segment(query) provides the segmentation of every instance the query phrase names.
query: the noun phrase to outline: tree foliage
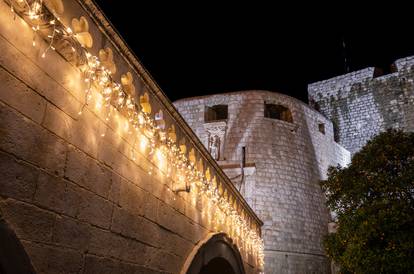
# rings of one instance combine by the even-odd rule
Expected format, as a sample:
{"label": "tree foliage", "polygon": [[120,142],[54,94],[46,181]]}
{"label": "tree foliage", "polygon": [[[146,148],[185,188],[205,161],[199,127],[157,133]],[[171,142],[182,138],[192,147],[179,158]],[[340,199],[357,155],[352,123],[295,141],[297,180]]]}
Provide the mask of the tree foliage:
{"label": "tree foliage", "polygon": [[337,231],[326,236],[324,243],[327,254],[340,268],[342,273],[414,273],[414,133],[406,133],[394,130],[388,130],[369,141],[362,150],[354,155],[350,164],[347,168],[331,167],[328,173],[328,179],[320,183],[326,195],[328,207],[336,214]]}

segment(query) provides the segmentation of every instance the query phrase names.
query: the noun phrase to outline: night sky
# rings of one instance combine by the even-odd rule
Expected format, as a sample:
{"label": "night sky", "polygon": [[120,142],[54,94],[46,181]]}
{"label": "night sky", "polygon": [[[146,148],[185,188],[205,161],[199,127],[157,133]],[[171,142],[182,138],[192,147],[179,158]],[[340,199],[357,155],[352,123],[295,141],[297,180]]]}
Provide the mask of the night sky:
{"label": "night sky", "polygon": [[198,6],[178,1],[174,1],[167,5],[161,2],[155,2],[149,6],[128,6],[127,1],[97,0],[98,4],[121,35],[167,95],[172,101],[187,97],[241,90],[260,89],[285,93],[307,102],[307,84],[345,73],[345,56],[350,72],[370,66],[381,67],[386,72],[394,60],[403,57],[414,55],[414,22],[412,14],[403,14],[403,6],[396,10],[387,4],[382,12],[370,9],[362,11],[360,8],[335,6],[329,10],[306,6],[285,8],[249,3],[245,5],[238,3],[228,7],[210,3]]}

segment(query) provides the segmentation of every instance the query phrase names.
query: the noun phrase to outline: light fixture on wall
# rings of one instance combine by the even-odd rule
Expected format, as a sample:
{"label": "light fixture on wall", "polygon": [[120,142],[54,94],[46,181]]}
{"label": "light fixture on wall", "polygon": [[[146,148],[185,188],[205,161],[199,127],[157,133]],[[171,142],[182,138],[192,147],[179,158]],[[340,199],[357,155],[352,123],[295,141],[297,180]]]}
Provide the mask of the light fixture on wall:
{"label": "light fixture on wall", "polygon": [[184,192],[185,192],[189,193],[191,189],[191,186],[190,186],[186,184],[184,184],[186,185],[181,187],[175,188],[174,187],[172,191],[175,193]]}

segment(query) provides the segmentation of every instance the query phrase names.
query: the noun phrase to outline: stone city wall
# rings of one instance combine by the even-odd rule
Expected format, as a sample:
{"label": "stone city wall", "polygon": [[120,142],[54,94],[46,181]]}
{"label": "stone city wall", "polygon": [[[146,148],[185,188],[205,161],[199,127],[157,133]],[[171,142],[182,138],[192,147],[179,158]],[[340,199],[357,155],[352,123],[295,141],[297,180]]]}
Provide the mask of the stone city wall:
{"label": "stone city wall", "polygon": [[[209,170],[211,178],[216,178],[216,184],[210,186],[219,188],[219,194],[230,200],[247,221],[250,228],[260,235],[260,221],[247,205],[147,73],[91,1],[63,1],[65,12],[60,17],[61,23],[71,27],[71,19],[84,16],[89,23],[88,32],[94,40],[88,51],[97,56],[101,48],[111,48],[117,69],[111,76],[120,83],[121,76],[129,72],[135,80],[131,86],[131,76],[122,82],[123,89],[128,90],[148,119],[153,119],[157,112],[157,126],[149,129],[133,128],[125,117],[130,108],[106,104],[94,88],[86,93],[92,96],[85,106],[85,91],[88,85],[76,63],[82,61],[68,62],[66,52],[50,49],[42,56],[49,44],[41,37],[49,29],[40,28],[36,35],[27,22],[11,10],[9,3],[20,5],[23,1],[0,1],[0,174],[0,217],[17,236],[37,273],[180,273],[189,256],[209,235],[223,231],[234,237],[226,218],[216,220],[219,209],[194,185],[189,192],[174,193],[178,182],[174,176],[168,177],[167,172],[151,153],[152,145],[142,143],[151,141],[150,137],[140,139],[130,132],[142,130],[147,136],[161,134],[161,128],[172,129],[175,125],[175,132],[168,130],[169,137],[178,139],[181,152],[174,152],[197,161],[199,172]],[[246,273],[258,273],[260,268],[257,254],[239,238],[232,238],[237,247],[244,247],[241,252]],[[89,43],[86,33],[74,37],[87,37],[82,42]],[[77,53],[76,42],[72,51]],[[165,115],[160,118],[160,109]],[[170,167],[173,163],[163,163]]]}

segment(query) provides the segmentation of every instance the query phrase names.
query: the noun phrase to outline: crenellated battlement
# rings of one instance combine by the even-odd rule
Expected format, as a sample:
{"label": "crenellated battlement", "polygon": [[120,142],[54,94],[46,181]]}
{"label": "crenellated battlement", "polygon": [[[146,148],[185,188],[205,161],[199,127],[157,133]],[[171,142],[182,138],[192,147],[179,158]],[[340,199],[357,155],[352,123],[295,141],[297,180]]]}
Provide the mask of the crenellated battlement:
{"label": "crenellated battlement", "polygon": [[336,96],[339,91],[346,91],[350,89],[355,83],[360,83],[367,80],[373,79],[375,69],[374,67],[370,67],[364,69],[352,72],[325,80],[309,84],[308,87],[308,95],[309,99],[315,100],[316,98],[332,96],[332,95]]}
{"label": "crenellated battlement", "polygon": [[395,76],[400,80],[404,81],[405,79],[404,75],[408,73],[414,65],[414,56],[397,59],[391,66],[392,73],[384,74],[380,68],[370,67],[348,73],[324,80],[312,83],[308,85],[308,97],[310,102],[315,101],[324,97],[338,96],[342,97],[346,97],[348,92],[350,91],[353,85],[362,84],[367,81],[384,81]]}
{"label": "crenellated battlement", "polygon": [[414,65],[414,56],[408,56],[410,57],[401,58],[396,60],[394,63],[399,71],[410,68]]}

